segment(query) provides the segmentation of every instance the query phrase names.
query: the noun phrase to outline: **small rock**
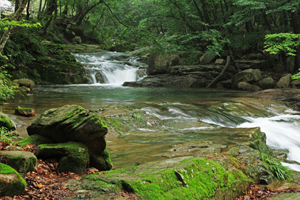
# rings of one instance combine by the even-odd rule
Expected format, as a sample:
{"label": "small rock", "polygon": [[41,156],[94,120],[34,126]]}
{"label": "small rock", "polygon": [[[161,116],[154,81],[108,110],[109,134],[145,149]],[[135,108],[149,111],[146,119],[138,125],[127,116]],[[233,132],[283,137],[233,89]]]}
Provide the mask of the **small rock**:
{"label": "small rock", "polygon": [[268,77],[263,79],[259,82],[261,88],[266,89],[274,88],[275,84],[274,80],[272,79],[274,78]]}
{"label": "small rock", "polygon": [[24,116],[28,117],[35,116],[35,110],[32,108],[22,108],[18,106],[19,107],[15,109],[15,114],[18,115]]}
{"label": "small rock", "polygon": [[213,61],[216,57],[216,55],[203,54],[205,55],[201,56],[200,60],[200,64],[206,65],[207,64],[208,64]]}
{"label": "small rock", "polygon": [[215,64],[221,65],[225,64],[225,60],[223,59],[216,59]]}
{"label": "small rock", "polygon": [[291,84],[296,86],[300,85],[300,79],[294,79],[296,80],[292,80],[291,83]]}
{"label": "small rock", "polygon": [[281,77],[276,86],[279,88],[286,88],[288,87],[291,80],[291,74],[287,74],[289,75],[286,75],[282,77]]}

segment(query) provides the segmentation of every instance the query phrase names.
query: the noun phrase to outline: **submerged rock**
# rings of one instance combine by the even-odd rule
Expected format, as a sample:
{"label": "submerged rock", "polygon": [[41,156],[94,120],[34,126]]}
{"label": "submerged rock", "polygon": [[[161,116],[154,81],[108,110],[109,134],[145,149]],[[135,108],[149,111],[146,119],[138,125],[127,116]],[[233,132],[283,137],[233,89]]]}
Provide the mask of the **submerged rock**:
{"label": "submerged rock", "polygon": [[6,196],[10,196],[12,197],[16,195],[21,195],[24,191],[26,187],[26,183],[25,181],[19,173],[11,167],[2,163],[0,163],[0,197]]}

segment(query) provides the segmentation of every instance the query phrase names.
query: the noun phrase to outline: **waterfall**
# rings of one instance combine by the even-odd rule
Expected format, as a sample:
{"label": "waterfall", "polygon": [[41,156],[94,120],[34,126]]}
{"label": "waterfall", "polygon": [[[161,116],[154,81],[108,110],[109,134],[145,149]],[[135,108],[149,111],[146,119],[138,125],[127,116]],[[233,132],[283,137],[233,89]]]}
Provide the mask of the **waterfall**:
{"label": "waterfall", "polygon": [[125,81],[136,81],[140,78],[136,72],[141,68],[145,68],[146,65],[137,61],[137,57],[132,56],[121,53],[111,52],[101,52],[99,53],[94,53],[74,54],[77,61],[82,63],[85,67],[86,73],[90,78],[91,84],[97,84],[121,86]]}

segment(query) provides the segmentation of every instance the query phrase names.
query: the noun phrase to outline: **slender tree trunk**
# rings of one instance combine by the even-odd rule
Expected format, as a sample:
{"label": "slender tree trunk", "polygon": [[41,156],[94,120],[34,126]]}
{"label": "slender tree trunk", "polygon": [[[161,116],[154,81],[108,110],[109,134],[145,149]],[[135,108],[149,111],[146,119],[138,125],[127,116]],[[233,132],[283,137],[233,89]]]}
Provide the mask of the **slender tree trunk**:
{"label": "slender tree trunk", "polygon": [[45,0],[43,8],[41,12],[42,13],[46,12],[45,11],[45,10],[47,3],[48,5],[47,0]]}
{"label": "slender tree trunk", "polygon": [[210,24],[210,21],[208,12],[206,2],[205,0],[201,0],[202,4],[202,9],[204,13],[205,22],[208,24]]}
{"label": "slender tree trunk", "polygon": [[15,13],[17,11],[20,3],[20,0],[15,0]]}
{"label": "slender tree trunk", "polygon": [[40,19],[41,12],[42,4],[42,0],[40,0],[38,13],[37,18],[38,22]]}
{"label": "slender tree trunk", "polygon": [[[193,2],[197,10],[199,16],[202,22],[203,20],[204,22],[204,18],[202,12],[199,7],[195,0],[193,0]],[[204,26],[202,26],[204,31],[205,29],[206,31],[206,27]]]}
{"label": "slender tree trunk", "polygon": [[27,14],[26,19],[29,20],[30,14],[29,10],[30,6],[30,0],[28,0],[26,11]]}
{"label": "slender tree trunk", "polygon": [[268,21],[266,14],[264,11],[261,11],[266,24],[271,32],[272,28],[269,22]]}
{"label": "slender tree trunk", "polygon": [[298,16],[297,18],[298,14],[295,10],[295,12],[291,12],[291,24],[293,28],[293,30],[295,34],[299,34],[300,32],[300,30],[298,18]]}
{"label": "slender tree trunk", "polygon": [[230,65],[230,63],[231,57],[229,56],[227,56],[227,61],[225,66],[220,74],[205,88],[209,88],[215,85],[222,77],[228,69]]}
{"label": "slender tree trunk", "polygon": [[[1,54],[10,35],[13,28],[13,26],[9,26],[7,30],[5,31],[0,40],[0,54]],[[28,1],[29,0],[23,0],[21,4],[19,4],[18,9],[13,15],[11,19],[17,21],[21,18],[22,14],[22,12],[23,12]]]}

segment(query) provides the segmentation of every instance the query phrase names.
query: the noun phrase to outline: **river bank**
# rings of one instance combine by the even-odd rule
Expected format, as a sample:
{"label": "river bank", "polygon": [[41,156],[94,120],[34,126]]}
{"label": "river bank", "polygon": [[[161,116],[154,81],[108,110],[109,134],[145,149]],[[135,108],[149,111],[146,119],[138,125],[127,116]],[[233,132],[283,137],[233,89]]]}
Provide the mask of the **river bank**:
{"label": "river bank", "polygon": [[[223,178],[219,177],[218,180],[224,180],[224,187],[228,184],[236,189],[226,198],[231,199],[242,191],[245,191],[251,182],[267,181],[269,183],[276,182],[276,178],[271,178],[273,173],[267,172],[268,176],[260,177],[266,174],[260,154],[251,143],[257,133],[262,134],[257,128],[243,128],[242,124],[261,118],[273,120],[272,117],[278,117],[271,126],[283,125],[282,119],[286,124],[297,120],[297,113],[293,114],[288,107],[274,100],[254,97],[243,92],[233,91],[191,89],[143,88],[114,88],[110,86],[72,85],[62,86],[37,86],[29,101],[12,103],[2,106],[2,111],[8,114],[12,119],[16,119],[12,113],[16,104],[26,107],[35,107],[38,116],[49,108],[58,107],[68,104],[78,104],[88,109],[96,111],[101,118],[108,126],[109,130],[107,136],[108,148],[111,154],[111,159],[117,170],[102,173],[81,177],[78,181],[72,180],[66,184],[72,191],[77,192],[78,198],[102,196],[103,198],[114,197],[117,191],[126,189],[118,181],[122,180],[130,184],[136,193],[148,198],[148,188],[142,193],[137,192],[138,188],[130,177],[134,175],[134,180],[150,181],[154,188],[157,180],[163,180],[159,185],[168,181],[162,177],[153,179],[145,175],[153,173],[153,177],[157,176],[154,169],[163,170],[168,166],[181,174],[184,178],[185,182],[180,181],[175,173],[173,190],[187,188],[181,184],[186,184],[193,188],[195,183],[191,178],[193,174],[186,174],[181,171],[186,167],[177,164],[189,159],[185,162],[209,163],[213,161],[212,166],[225,169]],[[225,175],[231,170],[248,178],[246,182],[231,183],[227,178],[231,176]],[[26,128],[34,118],[26,118],[18,117],[17,124],[18,130],[26,131]],[[287,155],[287,151],[279,153],[278,157],[285,159]],[[253,165],[252,158],[257,159],[257,166]],[[240,153],[236,154],[233,148],[238,148]],[[278,136],[269,136],[267,131],[267,145],[269,138]],[[172,167],[167,164],[173,160]],[[200,160],[188,160],[194,157]],[[240,185],[244,187],[238,193]],[[297,177],[293,182],[297,185]],[[264,170],[261,173],[255,170]],[[226,186],[229,192],[231,187]],[[23,123],[25,118],[28,123]],[[211,180],[213,185],[216,180]],[[173,183],[173,179],[167,179]],[[206,188],[212,192],[214,190]],[[165,195],[163,191],[160,195]]]}

